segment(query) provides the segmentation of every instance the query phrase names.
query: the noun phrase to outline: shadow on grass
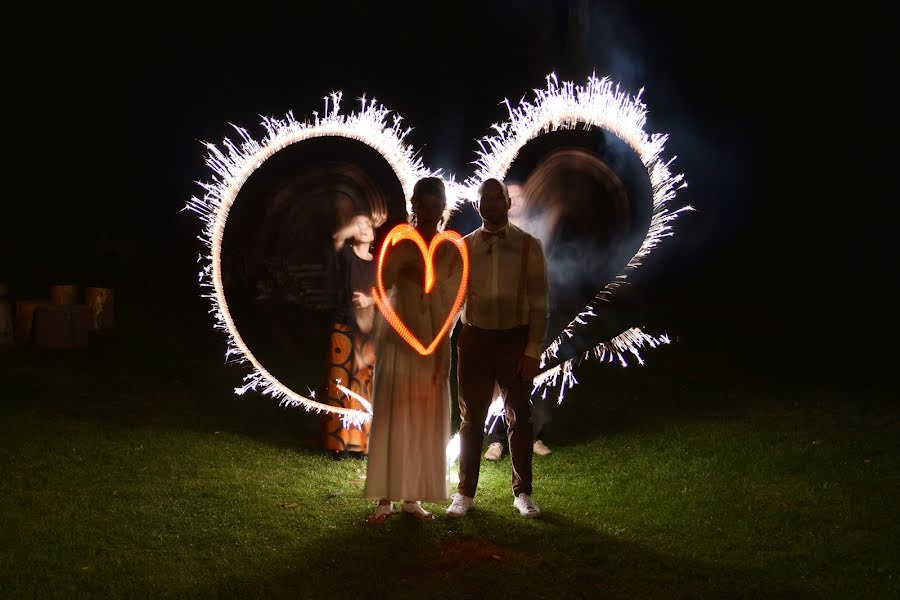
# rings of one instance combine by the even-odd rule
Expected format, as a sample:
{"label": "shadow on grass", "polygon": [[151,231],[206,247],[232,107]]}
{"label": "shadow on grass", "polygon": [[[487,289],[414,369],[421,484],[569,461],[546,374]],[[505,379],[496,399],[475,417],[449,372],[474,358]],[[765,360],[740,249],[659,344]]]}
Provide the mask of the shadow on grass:
{"label": "shadow on grass", "polygon": [[740,597],[807,597],[806,591],[786,583],[766,581],[764,574],[740,571],[679,556],[673,556],[579,526],[562,515],[546,514],[541,519],[527,522],[514,516],[502,516],[489,511],[474,510],[464,519],[455,522],[439,513],[435,522],[422,524],[402,514],[392,516],[384,526],[374,528],[362,523],[314,540],[300,553],[284,556],[266,572],[228,578],[220,582],[214,592],[224,595],[294,597],[334,597],[354,595],[376,598],[583,597],[625,598]]}

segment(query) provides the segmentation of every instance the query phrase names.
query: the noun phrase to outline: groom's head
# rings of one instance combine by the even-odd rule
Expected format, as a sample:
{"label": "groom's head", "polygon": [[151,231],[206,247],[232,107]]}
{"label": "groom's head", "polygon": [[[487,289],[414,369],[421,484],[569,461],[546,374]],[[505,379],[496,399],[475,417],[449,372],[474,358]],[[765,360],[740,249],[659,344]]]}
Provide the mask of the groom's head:
{"label": "groom's head", "polygon": [[505,185],[501,181],[491,178],[486,180],[479,186],[479,211],[486,225],[490,228],[494,228],[501,227],[506,224],[511,203],[508,191]]}

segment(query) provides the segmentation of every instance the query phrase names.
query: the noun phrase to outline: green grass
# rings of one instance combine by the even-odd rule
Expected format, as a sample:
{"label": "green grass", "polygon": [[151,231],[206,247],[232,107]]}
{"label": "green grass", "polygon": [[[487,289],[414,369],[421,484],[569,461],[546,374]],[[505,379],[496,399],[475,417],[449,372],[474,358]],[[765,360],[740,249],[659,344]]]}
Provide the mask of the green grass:
{"label": "green grass", "polygon": [[718,357],[683,343],[654,352],[644,368],[592,367],[553,415],[548,438],[555,453],[535,460],[535,498],[546,512],[541,520],[521,520],[511,506],[509,461],[483,465],[477,508],[458,522],[442,515],[425,525],[399,514],[377,529],[364,524],[372,506],[361,497],[365,462],[331,462],[312,446],[316,417],[257,396],[234,397],[242,369],[220,364],[224,342],[190,311],[126,311],[117,330],[94,339],[89,350],[74,353],[5,349],[0,354],[0,539],[0,597],[143,596],[260,596],[322,598],[341,596],[458,598],[491,596],[552,597],[897,597],[900,592],[898,411],[889,385],[870,382],[861,387],[778,380],[743,360]]}

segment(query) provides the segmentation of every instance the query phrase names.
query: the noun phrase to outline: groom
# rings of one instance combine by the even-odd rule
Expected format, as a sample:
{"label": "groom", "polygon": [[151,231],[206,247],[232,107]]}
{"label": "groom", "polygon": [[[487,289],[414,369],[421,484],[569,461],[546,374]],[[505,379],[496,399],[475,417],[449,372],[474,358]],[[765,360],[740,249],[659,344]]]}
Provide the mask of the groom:
{"label": "groom", "polygon": [[458,492],[447,512],[450,517],[463,517],[473,505],[478,481],[485,419],[497,383],[505,400],[508,438],[512,465],[513,506],[525,517],[538,517],[541,511],[532,501],[532,460],[533,440],[530,400],[533,378],[537,374],[548,321],[547,279],[544,255],[539,240],[508,222],[508,213],[511,205],[507,187],[497,179],[487,179],[479,188],[479,209],[483,222],[482,227],[465,237],[470,264],[467,300],[462,314],[463,328],[458,338],[458,389],[461,420],[460,435],[461,444]]}

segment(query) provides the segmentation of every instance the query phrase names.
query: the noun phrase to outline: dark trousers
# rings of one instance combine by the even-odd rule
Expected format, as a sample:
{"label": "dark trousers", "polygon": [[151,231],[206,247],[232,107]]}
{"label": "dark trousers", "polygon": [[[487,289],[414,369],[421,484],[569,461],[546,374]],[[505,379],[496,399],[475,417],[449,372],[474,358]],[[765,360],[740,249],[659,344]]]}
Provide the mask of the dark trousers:
{"label": "dark trousers", "polygon": [[460,443],[459,493],[469,497],[475,497],[478,482],[484,431],[484,424],[497,382],[505,401],[508,439],[512,465],[512,487],[515,495],[532,493],[532,453],[533,439],[530,400],[533,382],[520,378],[515,370],[527,344],[528,326],[505,330],[487,330],[465,325],[458,338],[458,390],[461,420]]}

